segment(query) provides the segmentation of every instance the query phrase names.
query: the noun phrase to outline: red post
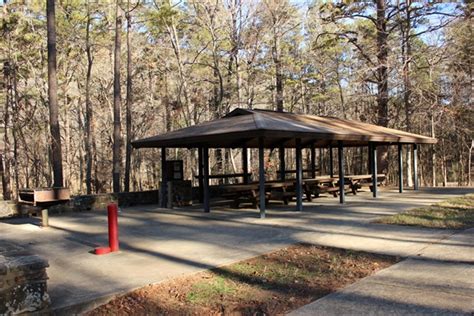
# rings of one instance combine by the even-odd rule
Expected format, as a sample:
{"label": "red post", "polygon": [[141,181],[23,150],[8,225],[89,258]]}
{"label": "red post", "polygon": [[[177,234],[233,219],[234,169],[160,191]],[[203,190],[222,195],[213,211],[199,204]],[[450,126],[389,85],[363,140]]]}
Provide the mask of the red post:
{"label": "red post", "polygon": [[117,251],[119,250],[118,229],[118,208],[117,204],[113,203],[112,203],[107,206],[108,213],[108,224],[109,242],[109,246],[111,250],[111,252]]}
{"label": "red post", "polygon": [[106,254],[111,252],[115,252],[119,250],[118,229],[118,207],[116,203],[112,203],[107,206],[108,216],[108,223],[109,243],[109,247],[101,247],[95,248],[94,254],[101,255]]}

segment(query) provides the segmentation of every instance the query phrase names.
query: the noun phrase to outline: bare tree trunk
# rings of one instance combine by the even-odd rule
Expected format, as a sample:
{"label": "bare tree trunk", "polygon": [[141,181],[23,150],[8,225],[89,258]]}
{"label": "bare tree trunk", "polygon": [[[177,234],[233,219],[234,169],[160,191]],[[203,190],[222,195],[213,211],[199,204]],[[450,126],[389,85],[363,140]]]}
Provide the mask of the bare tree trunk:
{"label": "bare tree trunk", "polygon": [[[388,126],[388,50],[388,40],[386,12],[386,7],[385,0],[376,0],[377,12],[376,22],[377,36],[377,58],[378,62],[377,75],[377,121],[378,125],[386,127]],[[388,168],[388,164],[387,160],[388,154],[388,150],[387,146],[382,146],[378,152],[378,165],[381,173],[387,174]]]}
{"label": "bare tree trunk", "polygon": [[445,187],[447,186],[448,178],[447,174],[448,174],[447,170],[447,166],[446,149],[444,139],[442,143],[443,157],[442,163],[443,181],[443,187]]}
{"label": "bare tree trunk", "polygon": [[119,14],[119,5],[117,0],[116,3],[115,22],[116,26],[115,33],[114,65],[114,85],[113,116],[114,120],[113,141],[113,192],[120,192],[120,180],[121,158],[121,124],[120,113],[121,103],[120,62],[121,40],[122,17]]}
{"label": "bare tree trunk", "polygon": [[[78,157],[79,161],[79,192],[83,193],[84,180],[84,161],[85,155],[83,155],[83,151],[85,151],[85,140],[84,138],[83,142],[78,145],[79,149],[79,153]],[[77,113],[78,113],[77,118],[77,122],[80,130],[84,132],[84,134],[86,134],[85,130],[86,130],[85,126],[83,122],[83,113],[80,108],[81,102],[79,102]]]}
{"label": "bare tree trunk", "polygon": [[[169,94],[168,83],[168,79],[166,75],[163,75],[161,78],[162,83],[160,91],[161,97],[161,102],[164,108],[165,114],[165,131],[167,132],[171,131],[172,127],[172,113]],[[150,83],[150,87],[151,89],[151,85]]]}
{"label": "bare tree trunk", "polygon": [[87,2],[86,43],[87,65],[87,70],[85,92],[85,105],[86,109],[85,122],[85,126],[86,134],[85,132],[86,170],[86,176],[85,180],[86,184],[86,190],[87,194],[92,194],[92,179],[93,157],[93,150],[95,147],[95,142],[92,134],[93,132],[93,115],[92,106],[90,98],[90,87],[92,71],[93,61],[90,39],[90,34],[91,18],[90,13],[89,0]]}
{"label": "bare tree trunk", "polygon": [[[402,42],[401,45],[402,52],[403,74],[404,91],[403,96],[405,112],[405,121],[406,131],[411,132],[412,130],[412,125],[411,121],[412,109],[410,101],[411,90],[410,75],[411,51],[410,39],[411,19],[410,12],[410,7],[411,0],[407,0],[405,12],[405,19],[404,23],[401,23]],[[406,155],[406,161],[407,167],[405,168],[407,173],[406,177],[408,187],[413,186],[412,171],[412,159],[411,150],[407,150]]]}
{"label": "bare tree trunk", "polygon": [[336,60],[337,64],[336,69],[336,79],[338,87],[340,103],[341,113],[342,111],[342,116],[344,119],[348,116],[346,116],[345,102],[344,97],[344,93],[343,95],[344,90],[342,86],[341,81],[339,69],[339,58],[340,57],[336,56]]}
{"label": "bare tree trunk", "polygon": [[272,49],[272,52],[275,69],[275,78],[276,96],[275,98],[276,110],[281,112],[284,110],[283,87],[283,79],[281,59],[280,52],[280,37],[276,34],[276,30],[274,30],[274,41]]}
{"label": "bare tree trunk", "polygon": [[17,78],[17,68],[16,64],[13,64],[12,69],[12,79],[13,91],[12,114],[12,125],[13,147],[13,164],[14,168],[15,196],[17,199],[20,185],[19,174],[20,168],[19,164],[20,160],[18,152],[18,135],[20,131],[19,122],[19,105],[20,99],[18,91]]}
{"label": "bare tree trunk", "polygon": [[71,146],[70,119],[69,113],[70,109],[69,101],[67,95],[67,90],[66,85],[63,85],[64,105],[64,109],[63,113],[64,117],[64,148],[63,152],[64,156],[64,168],[66,171],[63,181],[64,182],[64,186],[69,187],[71,186],[71,173],[72,175],[71,168],[72,162],[70,159],[71,150]]}
{"label": "bare tree trunk", "polygon": [[124,191],[129,192],[130,188],[131,156],[132,148],[131,143],[132,137],[132,118],[131,109],[133,101],[132,78],[132,64],[131,66],[132,58],[130,40],[131,17],[130,4],[130,0],[127,0],[127,11],[126,15],[127,23],[127,76],[126,85],[127,83],[126,92],[126,136],[127,140],[126,147],[125,173],[124,182]]}
{"label": "bare tree trunk", "polygon": [[55,9],[55,0],[47,0],[47,40],[48,62],[48,88],[50,129],[51,135],[51,149],[54,181],[53,182],[54,187],[63,187],[63,173],[62,158],[61,145],[60,126],[58,117],[59,113],[57,93],[56,54],[57,56],[56,47]]}
{"label": "bare tree trunk", "polygon": [[472,170],[472,151],[474,147],[474,141],[472,141],[471,145],[468,152],[468,183],[467,181],[468,186],[471,186],[472,184],[471,174]]}
{"label": "bare tree trunk", "polygon": [[10,118],[9,118],[11,98],[10,61],[4,61],[4,75],[6,86],[6,96],[3,121],[4,123],[4,153],[2,156],[2,166],[3,170],[2,175],[2,192],[4,200],[11,200],[11,179],[10,164],[11,164],[9,156],[10,154],[10,142],[8,133],[9,131],[9,126]]}
{"label": "bare tree trunk", "polygon": [[[188,80],[185,73],[184,68],[184,64],[181,52],[178,33],[173,16],[170,22],[166,25],[168,34],[173,50],[176,60],[178,69],[180,88],[183,94],[184,98],[185,120],[187,126],[191,126],[195,123],[191,114],[192,103],[190,100],[188,84]],[[171,6],[170,1],[166,0],[167,5]],[[182,105],[180,98],[178,97],[179,102],[180,100],[180,105]]]}
{"label": "bare tree trunk", "polygon": [[[435,146],[433,145],[431,146],[432,162],[431,164],[432,168],[432,186],[435,187],[437,186],[436,175],[436,155]],[[435,134],[434,117],[432,113],[431,118],[431,137],[435,138]]]}

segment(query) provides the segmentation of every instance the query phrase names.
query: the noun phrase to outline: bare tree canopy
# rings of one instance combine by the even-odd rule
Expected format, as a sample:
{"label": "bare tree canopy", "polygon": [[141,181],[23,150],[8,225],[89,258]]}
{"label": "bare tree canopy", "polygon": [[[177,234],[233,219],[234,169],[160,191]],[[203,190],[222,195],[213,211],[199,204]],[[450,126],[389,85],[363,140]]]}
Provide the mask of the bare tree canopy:
{"label": "bare tree canopy", "polygon": [[[419,173],[422,185],[466,185],[470,179],[474,116],[473,46],[474,41],[472,16],[474,5],[468,2],[422,4],[411,0],[396,1],[378,0],[360,2],[265,0],[174,1],[166,0],[69,1],[25,2],[12,0],[2,2],[0,55],[2,72],[0,81],[1,155],[2,192],[5,199],[13,198],[20,187],[67,186],[75,193],[90,193],[142,190],[158,187],[160,178],[159,153],[151,148],[132,152],[130,141],[193,125],[223,116],[236,108],[265,109],[334,117],[371,123],[437,138],[438,144],[419,146]],[[240,151],[218,148],[210,152],[211,173],[235,172],[240,169]],[[378,149],[378,166],[392,184],[396,182],[398,152],[392,147]],[[345,153],[347,172],[360,174],[367,166],[367,148],[349,148]],[[169,152],[173,159],[183,159],[187,176],[195,178],[198,157],[194,150],[177,149]],[[285,157],[289,169],[296,161],[290,152],[281,150],[279,156],[274,150],[267,158],[269,171],[276,175],[279,157]],[[318,150],[318,163],[322,173],[329,162],[328,150]],[[407,149],[404,170],[411,174],[411,153]],[[248,162],[257,161],[257,153],[249,150]],[[303,155],[303,163],[308,164],[309,152]]]}

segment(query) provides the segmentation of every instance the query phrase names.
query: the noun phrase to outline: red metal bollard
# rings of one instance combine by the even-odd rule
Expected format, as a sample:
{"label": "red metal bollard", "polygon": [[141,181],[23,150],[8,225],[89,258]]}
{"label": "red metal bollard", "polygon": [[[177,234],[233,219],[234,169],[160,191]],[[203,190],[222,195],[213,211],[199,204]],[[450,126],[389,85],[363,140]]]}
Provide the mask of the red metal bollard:
{"label": "red metal bollard", "polygon": [[117,204],[113,203],[112,203],[107,206],[108,213],[108,225],[109,231],[108,229],[109,237],[109,246],[111,250],[111,252],[114,252],[119,250],[118,229],[118,208]]}
{"label": "red metal bollard", "polygon": [[108,225],[109,243],[109,247],[101,247],[95,248],[94,254],[101,255],[106,254],[111,252],[115,252],[119,250],[118,229],[118,207],[116,203],[112,203],[107,206],[108,216]]}

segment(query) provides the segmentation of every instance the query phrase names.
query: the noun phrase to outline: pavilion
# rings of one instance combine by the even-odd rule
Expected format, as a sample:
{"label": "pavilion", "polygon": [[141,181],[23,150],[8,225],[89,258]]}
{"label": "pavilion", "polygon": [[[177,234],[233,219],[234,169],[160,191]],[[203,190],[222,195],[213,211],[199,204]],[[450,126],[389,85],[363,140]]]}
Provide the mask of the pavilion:
{"label": "pavilion", "polygon": [[[414,189],[418,190],[417,167],[417,144],[433,144],[438,141],[433,138],[352,120],[344,119],[266,110],[238,108],[221,118],[163,134],[133,141],[132,145],[136,148],[162,148],[162,171],[166,161],[166,148],[197,148],[199,155],[199,185],[203,191],[203,199],[204,211],[210,212],[209,191],[209,148],[242,148],[242,160],[244,180],[244,184],[248,183],[248,148],[259,148],[259,202],[260,216],[265,218],[265,189],[264,148],[294,148],[296,152],[296,210],[301,211],[303,207],[302,200],[302,148],[311,148],[311,165],[313,177],[315,168],[315,148],[338,148],[339,179],[344,179],[344,147],[355,147],[368,146],[369,150],[370,169],[372,173],[373,189],[373,196],[377,197],[377,146],[386,145],[398,145],[399,191],[403,192],[403,174],[402,145],[412,145],[413,155],[413,167]],[[344,181],[339,181],[339,196],[341,204],[345,202]],[[285,179],[285,161],[280,149],[280,176]],[[162,172],[163,181],[165,176]]]}

